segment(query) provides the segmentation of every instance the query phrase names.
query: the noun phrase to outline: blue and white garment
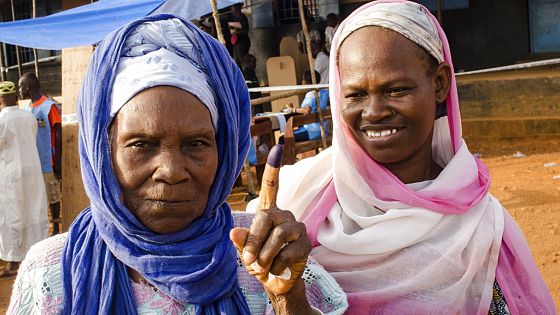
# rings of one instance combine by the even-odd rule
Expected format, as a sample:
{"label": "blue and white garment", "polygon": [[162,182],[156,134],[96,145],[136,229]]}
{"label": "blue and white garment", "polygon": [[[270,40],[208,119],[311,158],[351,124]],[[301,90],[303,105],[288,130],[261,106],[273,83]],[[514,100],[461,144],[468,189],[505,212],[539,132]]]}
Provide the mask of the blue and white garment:
{"label": "blue and white garment", "polygon": [[[75,220],[69,231],[62,257],[63,301],[63,314],[136,314],[137,310],[127,269],[132,268],[157,289],[174,299],[194,306],[196,314],[248,314],[249,310],[237,280],[237,253],[229,238],[229,231],[233,226],[233,220],[229,206],[225,201],[242,167],[249,145],[250,106],[248,92],[241,72],[222,45],[187,21],[173,15],[154,15],[132,22],[110,34],[95,50],[85,77],[78,103],[79,141],[80,160],[85,189],[91,203]],[[133,55],[149,54],[160,49],[164,49],[188,60],[204,72],[215,97],[217,112],[216,140],[218,151],[218,168],[204,214],[183,230],[170,234],[158,234],[146,228],[126,207],[121,200],[121,191],[112,167],[108,132],[112,117],[112,97],[120,61]]]}
{"label": "blue and white garment", "polygon": [[[297,129],[294,133],[298,133],[304,130],[309,134],[309,140],[319,139],[321,138],[320,123],[313,123],[311,124],[307,124]],[[311,109],[311,113],[317,113],[317,108],[314,94],[314,90],[306,93],[305,97],[301,104],[301,108],[310,107]],[[321,110],[325,111],[327,107],[329,96],[329,89],[320,89],[319,92],[319,101],[321,105]],[[325,121],[325,131],[327,131],[327,126]]]}
{"label": "blue and white garment", "polygon": [[[14,284],[14,288],[7,315],[57,315],[62,313],[63,297],[61,278],[61,253],[68,234],[64,233],[50,238],[33,246],[22,264]],[[310,257],[302,277],[304,281],[308,300],[311,305],[326,315],[338,315],[344,313],[348,305],[345,294],[336,282],[323,267]],[[180,302],[147,283],[131,283],[132,290],[138,314],[163,315],[196,315],[195,305]],[[248,305],[250,314],[255,315],[274,315],[274,310],[262,285],[255,277],[249,274],[239,259],[237,269],[239,286]],[[236,227],[249,227],[253,218],[253,214],[233,211],[233,215]]]}
{"label": "blue and white garment", "polygon": [[37,138],[37,147],[41,164],[42,173],[53,173],[52,163],[53,165],[53,149],[51,141],[51,123],[49,119],[49,114],[51,110],[52,106],[56,106],[56,103],[50,98],[42,96],[44,99],[39,106],[33,106],[31,103],[24,107],[25,110],[31,112],[36,118],[38,127]]}

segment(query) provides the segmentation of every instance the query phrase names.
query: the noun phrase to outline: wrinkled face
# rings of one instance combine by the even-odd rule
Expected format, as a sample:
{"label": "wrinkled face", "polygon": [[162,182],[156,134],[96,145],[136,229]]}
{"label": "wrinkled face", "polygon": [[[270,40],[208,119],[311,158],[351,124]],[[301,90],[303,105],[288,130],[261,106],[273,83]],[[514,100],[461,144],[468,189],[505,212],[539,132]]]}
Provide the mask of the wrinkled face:
{"label": "wrinkled face", "polygon": [[26,99],[30,98],[30,92],[29,94],[30,89],[29,85],[25,80],[21,79],[20,79],[18,83],[18,88],[19,94],[22,99]]}
{"label": "wrinkled face", "polygon": [[217,169],[218,157],[214,131],[209,111],[195,96],[178,88],[166,86],[159,86],[142,91],[125,104],[115,117],[110,130],[112,162],[116,176],[121,188],[124,204],[146,227],[157,233],[172,233],[182,230],[203,214]]}
{"label": "wrinkled face", "polygon": [[393,31],[377,27],[365,27],[351,34],[343,43],[339,51],[339,68],[343,101],[341,105],[341,115],[356,140],[369,156],[390,169],[395,168],[407,167],[427,158],[431,159],[431,143],[437,103],[444,102],[449,86],[449,67],[444,63],[431,69],[427,52],[403,36]]}

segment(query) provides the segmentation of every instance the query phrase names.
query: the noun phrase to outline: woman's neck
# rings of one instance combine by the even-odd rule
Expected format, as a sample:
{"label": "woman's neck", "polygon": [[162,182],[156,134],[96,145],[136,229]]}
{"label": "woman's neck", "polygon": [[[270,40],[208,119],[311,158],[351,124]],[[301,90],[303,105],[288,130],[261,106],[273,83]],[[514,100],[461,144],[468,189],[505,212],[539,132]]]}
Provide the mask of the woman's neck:
{"label": "woman's neck", "polygon": [[432,157],[432,151],[430,146],[430,148],[417,153],[415,157],[403,163],[391,164],[385,164],[384,166],[392,173],[404,183],[407,184],[425,181],[434,179],[441,173],[442,169],[438,164],[436,164]]}

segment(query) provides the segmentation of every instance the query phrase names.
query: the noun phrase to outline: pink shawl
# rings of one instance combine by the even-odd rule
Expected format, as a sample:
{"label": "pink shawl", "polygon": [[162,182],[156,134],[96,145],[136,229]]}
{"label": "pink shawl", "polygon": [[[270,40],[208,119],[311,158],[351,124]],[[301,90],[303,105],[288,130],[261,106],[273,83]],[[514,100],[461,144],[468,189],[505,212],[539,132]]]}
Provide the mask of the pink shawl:
{"label": "pink shawl", "polygon": [[[415,191],[408,187],[381,165],[372,160],[356,143],[340,117],[340,101],[341,97],[340,80],[336,60],[338,42],[341,33],[347,23],[363,10],[380,3],[399,2],[407,2],[402,0],[381,0],[369,3],[359,8],[341,23],[333,40],[333,52],[330,59],[330,80],[331,104],[334,115],[335,127],[341,127],[345,140],[334,138],[333,151],[342,141],[346,144],[356,168],[360,171],[375,197],[388,203],[398,202],[448,215],[465,213],[488,195],[490,180],[487,168],[481,161],[473,156],[479,176],[473,176],[469,182],[457,179],[455,184],[444,189],[434,189],[427,191]],[[509,215],[504,211],[504,228],[495,277],[503,292],[510,311],[514,314],[556,314],[556,309],[552,298],[531,255],[528,245],[520,229]],[[323,178],[320,184],[322,188],[313,190],[318,192],[308,205],[300,218],[307,226],[309,236],[315,246],[319,245],[317,235],[321,226],[337,201],[337,188],[331,174]],[[452,73],[451,86],[446,102],[452,151],[456,153],[462,145],[461,122],[457,89],[448,42],[444,32],[435,18],[424,8],[427,13],[437,26],[444,53],[445,61],[450,65]],[[348,313],[355,314],[366,308],[367,304],[376,304],[361,295],[349,293],[350,308]]]}

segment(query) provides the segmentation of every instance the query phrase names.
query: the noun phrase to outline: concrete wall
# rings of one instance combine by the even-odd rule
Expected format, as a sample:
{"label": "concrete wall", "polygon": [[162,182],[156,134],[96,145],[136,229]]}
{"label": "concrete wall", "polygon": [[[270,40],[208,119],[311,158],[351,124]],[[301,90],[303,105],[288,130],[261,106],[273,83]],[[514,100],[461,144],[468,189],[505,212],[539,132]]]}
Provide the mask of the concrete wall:
{"label": "concrete wall", "polygon": [[458,88],[463,126],[463,135],[467,142],[478,142],[490,139],[515,139],[539,136],[551,136],[560,137],[560,66],[505,72],[498,72],[481,75],[470,75],[458,76]]}

